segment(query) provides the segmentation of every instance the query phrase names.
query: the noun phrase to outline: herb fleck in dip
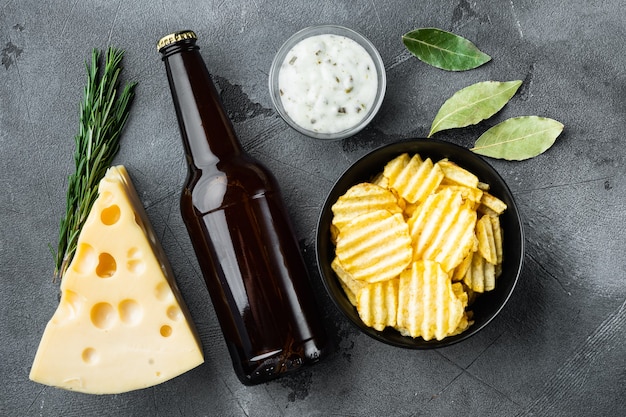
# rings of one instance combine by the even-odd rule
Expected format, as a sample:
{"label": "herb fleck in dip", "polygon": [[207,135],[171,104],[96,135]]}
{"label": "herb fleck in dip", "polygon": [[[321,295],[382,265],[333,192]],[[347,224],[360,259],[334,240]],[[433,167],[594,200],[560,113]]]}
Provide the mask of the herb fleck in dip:
{"label": "herb fleck in dip", "polygon": [[284,109],[292,120],[303,128],[320,133],[337,133],[353,127],[366,117],[368,111],[374,104],[378,86],[377,73],[374,62],[368,52],[354,40],[344,36],[329,34],[324,34],[306,38],[294,46],[288,53],[280,68],[278,79],[279,92]]}

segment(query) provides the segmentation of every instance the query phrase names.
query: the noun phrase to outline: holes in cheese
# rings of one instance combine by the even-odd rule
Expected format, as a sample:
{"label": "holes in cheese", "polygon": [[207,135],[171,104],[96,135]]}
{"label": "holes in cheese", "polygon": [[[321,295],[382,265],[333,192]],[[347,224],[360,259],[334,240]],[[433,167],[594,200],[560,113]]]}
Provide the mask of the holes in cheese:
{"label": "holes in cheese", "polygon": [[178,321],[182,319],[183,318],[183,314],[178,306],[170,306],[167,310],[167,316],[173,321]]}
{"label": "holes in cheese", "polygon": [[166,301],[172,296],[172,292],[167,283],[162,282],[157,285],[155,289],[155,295],[158,300],[162,301]]}
{"label": "holes in cheese", "polygon": [[135,259],[131,259],[127,261],[127,267],[128,271],[137,275],[138,275],[142,274],[145,270],[145,265],[143,261]]}
{"label": "holes in cheese", "polygon": [[141,275],[145,271],[146,267],[145,263],[142,259],[143,254],[141,250],[135,247],[129,249],[127,253],[128,260],[126,266],[127,270],[132,273],[137,275]]}
{"label": "holes in cheese", "polygon": [[110,226],[115,224],[119,221],[121,213],[120,209],[118,205],[112,205],[102,210],[101,215],[101,220],[103,224]]}
{"label": "holes in cheese", "polygon": [[118,310],[121,321],[126,324],[132,326],[141,323],[143,316],[143,309],[141,305],[136,301],[132,299],[126,299],[119,303]]}
{"label": "holes in cheese", "polygon": [[31,368],[30,380],[65,389],[95,394],[115,394],[153,386],[175,377],[201,364],[204,360],[198,335],[179,291],[168,261],[154,233],[144,208],[123,165],[110,168],[99,185],[99,194],[78,238],[76,254],[61,283],[61,298],[58,308],[46,327]]}
{"label": "holes in cheese", "polygon": [[104,278],[108,278],[112,277],[115,273],[117,269],[117,265],[114,257],[108,253],[104,252],[99,254],[98,260],[99,260],[98,264],[96,268],[96,273],[99,277]]}
{"label": "holes in cheese", "polygon": [[87,243],[82,243],[78,245],[76,253],[72,262],[72,269],[79,274],[85,274],[93,271],[97,261],[97,257],[95,249]]}
{"label": "holes in cheese", "polygon": [[104,192],[100,193],[98,199],[105,205],[109,205],[114,201],[115,197],[113,193],[109,191],[102,191]]}
{"label": "holes in cheese", "polygon": [[70,290],[65,290],[62,294],[59,306],[59,310],[58,314],[55,318],[58,322],[62,322],[67,320],[71,320],[79,316],[81,311],[84,304],[84,299],[75,292]]}
{"label": "holes in cheese", "polygon": [[99,355],[96,349],[90,347],[85,349],[84,349],[81,356],[82,360],[87,364],[95,364],[99,362]]}
{"label": "holes in cheese", "polygon": [[115,310],[112,305],[106,302],[101,302],[94,305],[91,310],[90,316],[92,324],[96,327],[100,329],[105,330],[112,328],[116,321],[117,317]]}
{"label": "holes in cheese", "polygon": [[161,325],[160,332],[161,336],[166,337],[170,337],[172,334],[172,327],[168,325],[163,325],[162,327]]}

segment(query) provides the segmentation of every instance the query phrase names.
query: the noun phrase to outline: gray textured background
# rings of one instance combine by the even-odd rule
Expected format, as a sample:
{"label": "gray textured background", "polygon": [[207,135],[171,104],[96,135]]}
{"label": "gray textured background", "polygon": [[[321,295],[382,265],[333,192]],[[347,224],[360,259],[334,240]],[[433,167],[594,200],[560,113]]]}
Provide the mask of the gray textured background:
{"label": "gray textured background", "polygon": [[[360,416],[364,415],[587,416],[621,416],[626,408],[626,319],[625,208],[626,13],[621,0],[597,2],[536,0],[415,2],[408,0],[311,2],[304,0],[200,1],[0,0],[0,371],[0,416],[83,416],[90,415],[169,416]],[[521,208],[527,237],[527,256],[519,287],[501,315],[478,335],[464,343],[435,351],[409,351],[386,346],[358,333],[337,311],[324,291],[315,266],[314,233],[318,213],[327,192],[343,170],[367,151],[398,139],[426,135],[439,105],[457,90],[478,81],[524,79],[520,91],[500,114],[476,127],[436,135],[468,148],[486,128],[508,117],[533,114],[556,118],[567,127],[549,152],[526,162],[490,161],[509,184]],[[126,164],[169,257],[201,335],[207,363],[190,372],[154,388],[113,396],[91,396],[59,390],[30,382],[27,377],[42,331],[58,303],[58,284],[52,282],[53,263],[47,244],[55,244],[63,208],[67,177],[72,170],[73,137],[78,127],[78,107],[85,79],[84,65],[93,47],[104,48],[110,44],[126,50],[124,78],[138,81],[137,95],[116,162]],[[199,45],[245,148],[271,168],[280,182],[305,256],[327,328],[336,339],[336,350],[321,363],[294,376],[255,387],[244,387],[236,379],[179,213],[178,198],[186,170],[169,90],[155,43],[162,35],[188,27],[199,33]],[[273,110],[267,89],[267,75],[273,56],[283,41],[302,27],[320,23],[342,24],[363,33],[379,48],[387,69],[388,91],[379,116],[358,136],[331,144],[308,140],[288,128]],[[427,25],[453,31],[472,40],[494,60],[473,72],[449,73],[425,65],[406,52],[399,37],[407,31]]]}

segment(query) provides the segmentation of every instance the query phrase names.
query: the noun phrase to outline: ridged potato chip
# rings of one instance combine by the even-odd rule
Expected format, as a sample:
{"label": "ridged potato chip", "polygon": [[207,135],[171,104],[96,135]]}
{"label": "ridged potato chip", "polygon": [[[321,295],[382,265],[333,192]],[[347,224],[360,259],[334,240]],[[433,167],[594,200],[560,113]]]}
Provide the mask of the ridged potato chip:
{"label": "ridged potato chip", "polygon": [[490,216],[491,221],[494,234],[494,240],[496,248],[496,256],[497,260],[496,265],[501,265],[503,261],[503,235],[502,228],[500,222],[499,216]]}
{"label": "ridged potato chip", "polygon": [[403,153],[390,161],[386,164],[383,170],[382,175],[387,178],[388,184],[390,184],[394,182],[399,174],[409,162],[410,158],[407,153]]}
{"label": "ridged potato chip", "polygon": [[504,202],[499,199],[488,192],[485,191],[481,199],[481,209],[488,213],[487,209],[490,210],[497,215],[501,214],[506,210],[507,206]]}
{"label": "ridged potato chip", "polygon": [[354,279],[370,282],[375,282],[393,278],[399,275],[401,271],[405,269],[411,261],[412,257],[411,241],[408,230],[408,226],[401,213],[392,213],[386,210],[377,210],[356,217],[342,228],[337,238],[336,249],[336,254],[345,271],[352,275]]}
{"label": "ridged potato chip", "polygon": [[455,269],[451,272],[451,278],[452,282],[457,282],[462,281],[471,265],[474,250],[470,252]]}
{"label": "ridged potato chip", "polygon": [[481,293],[495,289],[497,277],[501,274],[503,257],[502,240],[502,232],[498,215],[484,214],[476,224],[476,234],[478,242],[477,250],[471,254],[471,259],[469,268],[463,271],[461,266],[456,268],[453,275],[453,280],[457,280],[460,276],[464,284],[474,292]]}
{"label": "ridged potato chip", "polygon": [[474,292],[481,293],[493,290],[495,287],[496,276],[495,265],[488,262],[485,259],[479,252],[473,252],[471,265],[463,278],[463,283]]}
{"label": "ridged potato chip", "polygon": [[445,189],[439,193],[430,195],[426,201],[416,210],[408,221],[409,229],[414,249],[413,260],[433,260],[439,262],[447,273],[460,264],[471,250],[474,242],[476,218],[476,213],[469,205],[464,203],[460,192],[456,192],[451,189]]}
{"label": "ridged potato chip", "polygon": [[[457,335],[462,333],[470,327],[473,323],[472,317],[473,313],[470,311],[464,311],[460,321],[456,329],[449,334],[449,336]],[[462,283],[457,282],[452,284],[452,289],[455,295],[462,303],[465,308],[472,303],[470,301],[470,296]]]}
{"label": "ridged potato chip", "polygon": [[378,174],[370,181],[370,182],[375,185],[388,189],[388,186],[389,182],[388,178],[384,176],[382,172]]}
{"label": "ridged potato chip", "polygon": [[439,192],[447,188],[448,188],[456,192],[460,192],[463,199],[471,201],[474,205],[474,207],[479,207],[483,193],[482,189],[469,187],[461,185],[451,184],[444,184],[439,186],[436,192]]}
{"label": "ridged potato chip", "polygon": [[365,285],[359,292],[357,298],[357,311],[364,324],[377,330],[381,331],[386,327],[395,327],[397,318],[398,300],[399,278],[395,278]]}
{"label": "ridged potato chip", "polygon": [[412,263],[411,268],[404,271],[400,274],[397,325],[403,334],[413,337],[421,337],[427,341],[433,339],[441,340],[457,329],[464,315],[464,306],[462,301],[458,299],[452,288],[448,274],[443,271],[437,262],[429,261],[418,261]]}
{"label": "ridged potato chip", "polygon": [[458,282],[454,283],[452,283],[451,287],[453,292],[457,298],[458,299],[460,300],[464,308],[468,306],[469,301],[469,297],[462,283]]}
{"label": "ridged potato chip", "polygon": [[353,186],[333,204],[332,209],[333,214],[331,234],[334,241],[342,228],[354,218],[362,214],[378,210],[386,210],[392,213],[401,213],[402,209],[398,204],[398,199],[390,190],[374,184],[364,182]]}
{"label": "ridged potato chip", "polygon": [[457,335],[462,333],[470,327],[473,323],[468,312],[464,312],[462,317],[456,329],[449,334],[448,336],[452,336]]}
{"label": "ridged potato chip", "polygon": [[399,195],[405,199],[408,203],[415,203],[424,201],[439,185],[443,179],[444,175],[440,167],[432,162],[430,157],[423,161],[417,153],[409,161],[397,175],[394,180],[389,182],[389,186],[397,191]]}
{"label": "ridged potato chip", "polygon": [[336,256],[331,263],[331,267],[336,274],[340,278],[340,283],[343,289],[352,305],[356,306],[357,301],[356,297],[359,292],[366,284],[360,281],[355,280],[343,267],[341,263]]}
{"label": "ridged potato chip", "polygon": [[479,180],[477,176],[453,162],[445,159],[437,162],[444,174],[444,178],[442,182],[445,184],[453,184],[460,185],[472,188],[478,188],[479,184]]}
{"label": "ridged potato chip", "polygon": [[476,222],[476,236],[478,240],[478,249],[483,258],[488,262],[494,265],[497,263],[497,252],[494,234],[493,224],[490,215],[484,215]]}

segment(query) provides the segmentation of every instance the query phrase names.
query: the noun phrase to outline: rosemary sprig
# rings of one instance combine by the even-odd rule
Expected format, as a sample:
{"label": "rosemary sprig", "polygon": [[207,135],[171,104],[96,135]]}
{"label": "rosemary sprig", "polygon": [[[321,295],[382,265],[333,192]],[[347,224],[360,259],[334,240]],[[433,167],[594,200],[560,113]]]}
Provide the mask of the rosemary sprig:
{"label": "rosemary sprig", "polygon": [[55,277],[62,278],[76,251],[78,236],[98,194],[98,186],[112,162],[120,147],[119,143],[122,130],[128,118],[131,104],[134,94],[135,82],[127,83],[118,97],[119,83],[118,79],[122,68],[121,63],[124,51],[109,46],[106,52],[103,72],[100,68],[100,50],[93,49],[91,64],[86,63],[88,77],[80,109],[80,123],[79,132],[75,137],[75,150],[74,154],[75,172],[69,176],[66,200],[66,212],[61,221],[58,246],[55,258]]}

